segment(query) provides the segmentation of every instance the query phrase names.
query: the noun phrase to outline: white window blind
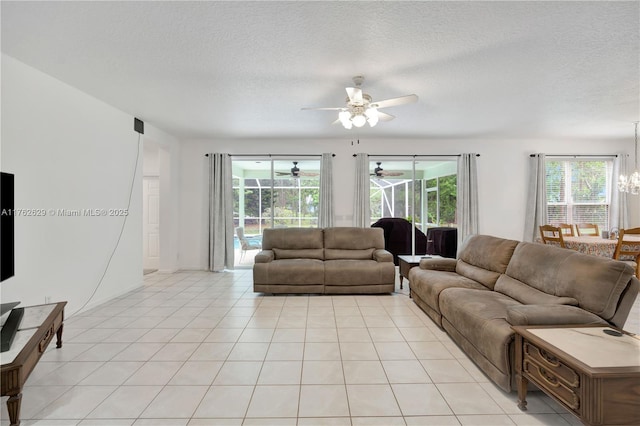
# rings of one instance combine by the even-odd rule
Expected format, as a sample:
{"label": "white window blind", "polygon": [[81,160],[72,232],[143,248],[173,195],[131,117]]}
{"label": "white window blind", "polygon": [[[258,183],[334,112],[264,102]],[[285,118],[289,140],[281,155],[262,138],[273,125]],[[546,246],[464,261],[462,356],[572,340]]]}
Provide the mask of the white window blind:
{"label": "white window blind", "polygon": [[610,193],[612,169],[612,160],[606,159],[570,159],[548,158],[546,164],[547,204],[548,221],[553,224],[558,223],[597,223],[601,229],[609,229],[609,217]]}

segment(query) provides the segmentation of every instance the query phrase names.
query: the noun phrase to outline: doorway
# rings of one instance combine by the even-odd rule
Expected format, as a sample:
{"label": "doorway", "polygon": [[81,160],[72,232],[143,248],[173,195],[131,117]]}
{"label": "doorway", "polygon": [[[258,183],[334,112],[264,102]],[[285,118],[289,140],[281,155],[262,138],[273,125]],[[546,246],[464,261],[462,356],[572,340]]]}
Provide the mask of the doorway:
{"label": "doorway", "polygon": [[142,231],[143,273],[146,274],[157,271],[160,267],[160,175],[161,171],[160,162],[160,146],[149,140],[144,140],[143,155],[142,202],[143,206],[142,215]]}
{"label": "doorway", "polygon": [[160,252],[159,220],[160,200],[160,192],[159,177],[155,176],[145,176],[143,179],[143,268],[145,274],[158,270],[159,266]]}

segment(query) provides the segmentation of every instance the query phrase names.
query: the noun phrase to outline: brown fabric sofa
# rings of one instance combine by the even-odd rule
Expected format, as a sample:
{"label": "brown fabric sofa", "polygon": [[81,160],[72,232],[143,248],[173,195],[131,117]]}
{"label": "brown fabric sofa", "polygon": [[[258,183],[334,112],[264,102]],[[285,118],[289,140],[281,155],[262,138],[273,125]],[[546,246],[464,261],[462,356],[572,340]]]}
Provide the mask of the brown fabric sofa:
{"label": "brown fabric sofa", "polygon": [[310,228],[299,228],[265,229],[262,239],[262,251],[256,255],[253,271],[254,291],[270,293],[312,293],[343,294],[386,293],[393,292],[395,288],[395,268],[392,254],[384,249],[384,237],[382,228],[333,227],[324,229]]}
{"label": "brown fabric sofa", "polygon": [[418,267],[412,268],[409,274],[411,292],[414,302],[448,333],[451,337],[484,372],[489,378],[506,391],[511,391],[514,386],[514,334],[511,325],[542,325],[601,324],[622,328],[638,293],[640,285],[631,267],[621,262],[542,244],[522,242],[481,235],[470,236],[460,251],[458,259],[423,259]]}

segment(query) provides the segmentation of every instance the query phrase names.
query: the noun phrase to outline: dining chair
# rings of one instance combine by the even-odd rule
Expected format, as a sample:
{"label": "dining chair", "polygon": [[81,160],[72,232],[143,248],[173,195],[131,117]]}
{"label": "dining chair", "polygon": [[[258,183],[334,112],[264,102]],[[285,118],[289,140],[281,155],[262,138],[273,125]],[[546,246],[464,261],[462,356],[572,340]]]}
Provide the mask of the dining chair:
{"label": "dining chair", "polygon": [[632,228],[628,229],[620,229],[619,231],[618,242],[613,257],[614,259],[622,261],[629,264],[634,268],[636,276],[640,278],[640,228]]}
{"label": "dining chair", "polygon": [[245,237],[244,232],[244,227],[236,227],[236,233],[241,246],[241,251],[242,249],[240,261],[244,258],[244,256],[248,250],[257,250],[261,249],[261,244],[253,239]]}
{"label": "dining chair", "polygon": [[564,237],[571,236],[571,237],[575,236],[573,224],[559,223],[556,226],[561,229],[562,233]]}
{"label": "dining chair", "polygon": [[579,223],[575,225],[575,226],[577,233],[578,236],[599,236],[600,234],[598,225],[593,223]]}
{"label": "dining chair", "polygon": [[543,225],[539,227],[542,240],[544,244],[557,245],[563,248],[566,248],[563,236],[562,228],[556,226],[550,225]]}

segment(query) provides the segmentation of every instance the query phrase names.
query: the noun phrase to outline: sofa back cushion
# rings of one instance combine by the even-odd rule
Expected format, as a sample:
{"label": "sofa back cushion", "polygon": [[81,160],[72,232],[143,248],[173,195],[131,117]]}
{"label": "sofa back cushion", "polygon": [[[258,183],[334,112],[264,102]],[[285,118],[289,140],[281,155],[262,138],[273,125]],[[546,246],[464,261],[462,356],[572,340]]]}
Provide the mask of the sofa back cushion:
{"label": "sofa back cushion", "polygon": [[456,267],[456,272],[461,275],[479,282],[492,290],[500,274],[504,273],[518,243],[517,241],[504,239],[496,237],[484,235],[475,235],[468,237],[459,253],[458,260]]}
{"label": "sofa back cushion", "polygon": [[368,249],[356,249],[352,250],[344,249],[325,249],[325,260],[373,260],[373,254],[376,249],[372,248]]}
{"label": "sofa back cushion", "polygon": [[472,265],[464,261],[465,260],[458,259],[455,270],[457,274],[458,274],[478,282],[492,290],[500,274],[477,266]]}
{"label": "sofa back cushion", "polygon": [[272,250],[274,254],[274,259],[278,260],[285,259],[311,259],[324,260],[324,253],[323,249],[287,249],[273,248]]}
{"label": "sofa back cushion", "polygon": [[536,289],[520,281],[503,274],[498,279],[495,285],[494,290],[510,297],[518,301],[523,304],[532,305],[549,305],[553,304],[578,306],[578,301],[571,297],[561,297],[546,293]]}
{"label": "sofa back cushion", "polygon": [[520,242],[516,248],[506,271],[506,275],[548,295],[576,299],[579,307],[589,311],[607,320],[611,319],[616,311],[620,297],[632,278],[634,269],[624,263],[601,257],[579,253],[572,250],[536,243]]}
{"label": "sofa back cushion", "polygon": [[[325,257],[334,259],[341,258],[345,259],[343,250],[384,249],[384,234],[382,228],[337,227],[324,228],[324,237]],[[339,250],[342,252],[335,252],[332,250]]]}
{"label": "sofa back cushion", "polygon": [[384,249],[384,232],[382,228],[337,227],[324,228],[325,260],[332,260],[345,259],[357,260],[372,259],[374,249]]}
{"label": "sofa back cushion", "polygon": [[262,246],[263,250],[281,249],[288,250],[323,249],[323,233],[322,229],[312,228],[275,228],[273,229],[264,229],[262,239]]}

